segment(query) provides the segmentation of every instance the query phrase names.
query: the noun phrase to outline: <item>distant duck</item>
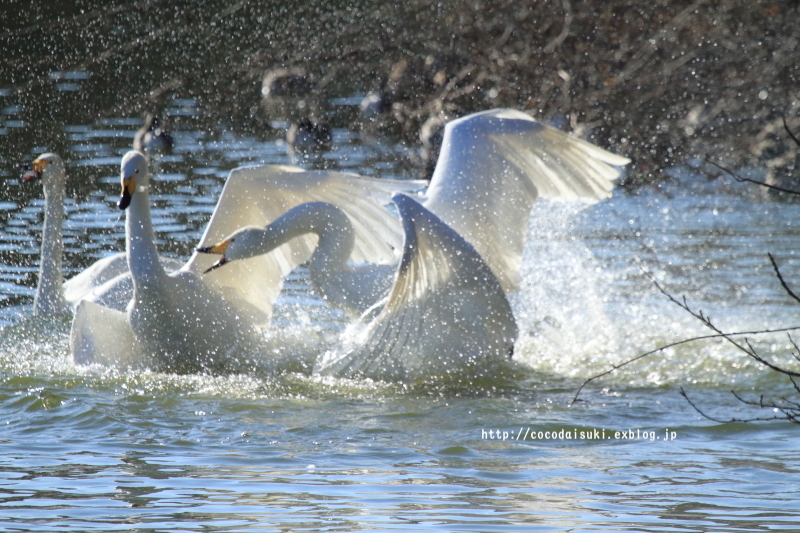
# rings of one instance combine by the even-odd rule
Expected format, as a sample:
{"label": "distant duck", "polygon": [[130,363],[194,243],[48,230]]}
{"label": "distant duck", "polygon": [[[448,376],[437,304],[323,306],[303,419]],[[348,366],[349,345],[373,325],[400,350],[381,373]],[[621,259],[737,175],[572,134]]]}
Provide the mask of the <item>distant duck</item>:
{"label": "distant duck", "polygon": [[388,78],[382,81],[379,89],[368,93],[362,100],[359,106],[361,116],[366,119],[374,121],[392,111],[394,104],[402,106],[421,92],[416,87],[425,76],[425,65],[414,62],[405,57],[391,66]]}
{"label": "distant duck", "polygon": [[377,92],[372,92],[366,95],[361,101],[359,105],[359,111],[362,117],[367,119],[374,120],[379,116],[390,111],[393,103],[391,95],[382,91]]}
{"label": "distant duck", "polygon": [[421,145],[420,152],[420,157],[423,167],[424,178],[428,179],[433,175],[441,148],[444,136],[445,125],[451,118],[442,113],[438,113],[430,116],[422,125],[419,132],[419,137]]}
{"label": "distant duck", "polygon": [[262,86],[261,93],[263,98],[301,97],[314,90],[316,86],[315,81],[307,74],[305,70],[299,67],[291,68],[279,68],[270,70],[265,73],[262,79]]}
{"label": "distant duck", "polygon": [[287,133],[286,139],[289,149],[290,154],[297,152],[308,152],[316,150],[329,150],[332,146],[332,131],[330,125],[323,119],[312,119],[304,116],[299,122],[292,124]]}
{"label": "distant duck", "polygon": [[171,149],[174,145],[174,141],[169,131],[162,126],[159,118],[152,113],[148,113],[141,128],[136,132],[133,145],[134,149],[142,152],[149,151],[163,151]]}

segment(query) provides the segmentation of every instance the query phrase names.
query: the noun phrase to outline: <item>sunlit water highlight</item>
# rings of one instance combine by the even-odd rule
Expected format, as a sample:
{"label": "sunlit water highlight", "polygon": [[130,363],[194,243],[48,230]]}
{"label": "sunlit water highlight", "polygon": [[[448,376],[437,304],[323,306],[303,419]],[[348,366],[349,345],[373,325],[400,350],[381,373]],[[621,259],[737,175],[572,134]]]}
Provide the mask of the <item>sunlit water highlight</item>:
{"label": "sunlit water highlight", "polygon": [[[750,186],[706,178],[680,168],[671,183],[580,210],[543,204],[535,208],[523,271],[525,285],[512,301],[522,330],[513,365],[504,375],[469,389],[452,384],[426,383],[413,386],[318,378],[300,373],[284,375],[181,376],[74,366],[68,351],[69,320],[30,319],[43,207],[38,188],[0,204],[1,298],[0,375],[0,528],[11,531],[335,531],[370,530],[481,531],[731,531],[792,530],[797,528],[800,458],[796,425],[778,422],[755,425],[714,423],[699,416],[677,392],[682,385],[695,402],[720,417],[766,415],[742,411],[728,391],[792,393],[786,382],[720,341],[686,344],[643,359],[587,386],[577,404],[569,404],[582,381],[647,350],[709,332],[660,294],[644,273],[709,315],[727,331],[799,325],[798,306],[782,290],[765,254],[773,252],[787,280],[800,279],[795,251],[800,204],[774,201]],[[292,163],[278,134],[251,138],[178,130],[174,152],[161,158],[154,186],[154,222],[164,254],[185,258],[197,241],[231,167],[248,162]],[[67,158],[72,182],[65,233],[66,265],[70,273],[124,244],[123,222],[114,206],[119,158],[129,145],[138,122],[110,118],[100,124],[65,127],[74,145]],[[311,295],[301,272],[291,280],[277,306],[276,329],[294,334],[295,346],[312,358],[331,346],[344,326],[342,316]],[[301,163],[398,178],[405,172],[395,163],[404,149],[361,140],[357,132],[335,131],[335,150]],[[790,340],[783,334],[763,338],[758,347],[791,365]]]}

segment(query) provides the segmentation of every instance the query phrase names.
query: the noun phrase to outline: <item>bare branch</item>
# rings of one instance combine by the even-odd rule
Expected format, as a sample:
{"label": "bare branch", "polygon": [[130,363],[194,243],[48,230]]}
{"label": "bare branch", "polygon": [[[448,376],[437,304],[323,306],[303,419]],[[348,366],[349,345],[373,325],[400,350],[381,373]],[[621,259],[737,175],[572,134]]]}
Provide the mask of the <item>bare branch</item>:
{"label": "bare branch", "polygon": [[797,344],[792,337],[790,333],[787,333],[787,336],[793,347],[795,348],[795,352],[792,352],[792,356],[797,360],[800,361],[800,348]]}
{"label": "bare branch", "polygon": [[736,391],[732,390],[731,392],[734,397],[739,401],[744,404],[762,408],[770,407],[774,407],[774,405],[764,405],[764,398],[763,394],[759,396],[759,401],[757,402],[750,400],[748,400],[740,396]]}
{"label": "bare branch", "polygon": [[[799,353],[800,349],[789,332],[800,328],[795,327],[778,330],[766,330],[747,332],[726,333],[720,330],[702,310],[695,310],[691,308],[686,297],[679,300],[666,291],[648,272],[644,273],[662,294],[674,303],[699,320],[707,327],[713,330],[716,334],[697,337],[673,343],[639,355],[620,364],[612,365],[611,369],[591,377],[582,383],[569,405],[574,404],[585,386],[592,381],[609,374],[615,370],[650,355],[678,345],[694,341],[712,338],[722,338],[761,364],[782,374],[789,376],[795,390],[800,393],[800,386],[794,377],[800,377],[800,373],[782,368],[763,358],[755,348],[749,339],[745,338],[743,342],[737,342],[732,338],[736,336],[764,334],[785,331],[791,343]],[[765,400],[763,394],[759,396],[758,402],[741,397],[736,391],[730,391],[738,401],[746,405],[763,409],[776,409],[781,412],[781,416],[741,419],[733,418],[726,420],[713,417],[701,410],[688,396],[681,386],[680,393],[699,414],[708,419],[720,423],[732,423],[739,422],[743,423],[767,421],[784,420],[800,424],[800,403],[781,396],[779,404],[769,399]],[[798,299],[784,281],[772,256],[770,255],[774,267],[784,287],[793,298]],[[800,360],[799,355],[793,354],[796,359]]]}
{"label": "bare branch", "polygon": [[[711,322],[710,318],[706,317],[702,311],[695,311],[689,306],[685,297],[682,302],[678,300],[661,287],[649,274],[645,273],[660,291],[671,301],[685,310],[734,346],[761,364],[790,378],[795,389],[800,393],[800,388],[794,378],[800,377],[800,373],[782,368],[763,358],[757,351],[749,339],[745,338],[743,344],[733,340],[729,334],[725,334]],[[786,398],[780,398],[781,403],[777,403],[773,400],[765,400],[764,395],[760,395],[757,402],[743,398],[735,391],[731,391],[734,397],[743,404],[764,409],[777,409],[783,416],[775,416],[768,418],[762,418],[740,419],[732,418],[726,421],[712,417],[701,410],[691,400],[681,387],[680,393],[694,409],[704,417],[710,420],[721,423],[734,422],[748,422],[778,420],[786,420],[796,423],[800,423],[800,403]],[[781,282],[788,293],[797,300],[797,298],[784,281],[772,256],[769,255]],[[797,350],[797,345],[789,334],[790,341]]]}
{"label": "bare branch", "polygon": [[730,334],[725,333],[712,323],[712,321],[703,314],[702,311],[697,312],[691,309],[687,303],[685,297],[683,302],[678,300],[661,287],[655,279],[647,273],[644,274],[653,282],[657,289],[671,301],[686,311],[699,320],[710,329],[714,331],[720,336],[738,349],[765,366],[780,373],[790,376],[800,377],[800,372],[791,371],[777,366],[766,360],[757,353],[748,340],[745,339],[746,347],[734,340]]}
{"label": "bare branch", "polygon": [[760,356],[752,345],[749,340],[746,339],[746,342],[749,349],[744,351],[751,357],[761,364],[775,371],[788,376],[793,377],[800,377],[800,373],[783,368],[773,364]]}
{"label": "bare branch", "polygon": [[[784,420],[784,417],[775,416],[768,418],[756,418],[742,419],[732,418],[725,420],[713,417],[702,411],[688,396],[682,386],[680,389],[680,394],[685,398],[692,408],[705,418],[718,423],[746,423],[762,421]],[[730,391],[741,401],[734,391]],[[793,417],[788,419],[793,420]]]}
{"label": "bare branch", "polygon": [[797,191],[776,186],[768,183],[739,176],[734,172],[708,159],[705,159],[706,162],[716,167],[729,175],[739,182],[746,182],[751,183],[775,190],[781,192],[797,195],[800,195],[800,191]]}
{"label": "bare branch", "polygon": [[789,136],[799,147],[800,145],[800,141],[790,129],[788,125],[785,117],[783,117],[783,122],[784,128]]}
{"label": "bare branch", "polygon": [[788,294],[794,299],[800,303],[800,299],[789,287],[782,275],[774,258],[771,253],[768,253],[768,257],[769,257],[771,261],[777,276],[781,284]]}
{"label": "bare branch", "polygon": [[786,404],[784,407],[791,410],[795,411],[796,410],[800,412],[800,402],[795,401],[785,397],[781,397],[780,400]]}
{"label": "bare branch", "polygon": [[795,389],[799,394],[800,392],[800,387],[793,377],[790,377],[790,379]]}
{"label": "bare branch", "polygon": [[610,374],[616,370],[641,359],[659,352],[688,343],[703,340],[724,338],[728,336],[732,337],[737,336],[779,333],[800,330],[800,326],[793,326],[795,327],[777,329],[737,332],[722,334],[714,334],[694,337],[665,345],[645,353],[640,354],[619,364],[612,364],[610,369],[601,373],[592,376],[585,380],[579,387],[569,405],[573,404],[579,400],[579,396],[585,386],[597,379],[601,378]]}
{"label": "bare branch", "polygon": [[[762,409],[778,409],[785,417],[774,417],[771,419],[787,419],[793,422],[800,414],[800,404],[785,398],[780,398],[781,401],[786,402],[787,405],[778,404],[773,400],[769,400],[765,403],[763,394],[759,396],[759,401],[755,402],[751,400],[747,400],[741,396],[735,391],[731,391],[735,398],[741,402],[747,405],[758,407]],[[765,419],[753,419],[761,421]]]}
{"label": "bare branch", "polygon": [[721,337],[718,335],[706,335],[676,342],[658,348],[642,354],[637,355],[633,358],[616,365],[612,364],[610,369],[587,379],[580,385],[569,405],[571,405],[578,401],[580,393],[586,385],[595,380],[610,374],[616,370],[645,357],[668,349],[676,346],[694,341]]}

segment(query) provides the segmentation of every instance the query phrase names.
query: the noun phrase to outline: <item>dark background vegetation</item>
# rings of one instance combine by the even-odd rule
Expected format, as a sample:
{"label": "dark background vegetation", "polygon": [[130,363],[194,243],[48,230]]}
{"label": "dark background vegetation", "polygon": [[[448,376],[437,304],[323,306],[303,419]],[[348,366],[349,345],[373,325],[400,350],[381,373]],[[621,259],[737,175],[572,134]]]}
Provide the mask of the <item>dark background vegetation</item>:
{"label": "dark background vegetation", "polygon": [[[419,126],[431,116],[455,116],[481,109],[507,106],[526,110],[539,119],[550,120],[634,160],[629,185],[660,178],[662,169],[697,156],[731,167],[755,163],[793,176],[797,148],[783,132],[782,118],[795,130],[800,129],[800,3],[796,0],[493,0],[379,2],[364,0],[317,2],[304,1],[224,2],[169,0],[44,2],[7,0],[0,5],[0,105],[17,105],[26,127],[0,136],[0,157],[13,162],[30,153],[30,138],[38,138],[39,144],[58,147],[63,124],[84,124],[106,116],[142,116],[145,111],[157,111],[173,98],[195,98],[203,108],[202,128],[253,131],[266,127],[278,112],[261,104],[261,82],[265,72],[282,67],[300,68],[313,86],[313,96],[322,107],[329,98],[381,91],[391,98],[392,107],[377,121],[384,131],[416,143]],[[78,92],[60,92],[54,88],[63,72],[88,71],[91,75]]]}

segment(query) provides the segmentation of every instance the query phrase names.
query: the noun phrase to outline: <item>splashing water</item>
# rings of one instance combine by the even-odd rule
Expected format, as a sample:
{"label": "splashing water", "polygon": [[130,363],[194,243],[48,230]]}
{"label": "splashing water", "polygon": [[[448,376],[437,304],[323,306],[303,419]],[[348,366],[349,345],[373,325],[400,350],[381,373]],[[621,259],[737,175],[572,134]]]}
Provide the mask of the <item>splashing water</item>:
{"label": "splashing water", "polygon": [[[568,404],[582,381],[646,351],[709,331],[667,300],[643,274],[645,270],[672,294],[708,312],[724,330],[749,330],[800,323],[796,304],[784,294],[765,256],[772,251],[790,284],[800,276],[794,252],[800,205],[775,201],[685,172],[664,188],[619,195],[592,207],[537,204],[523,261],[522,289],[510,296],[521,332],[512,366],[504,373],[468,386],[432,381],[415,386],[308,376],[308,362],[335,346],[346,322],[311,293],[299,270],[276,304],[272,333],[285,337],[275,356],[293,357],[307,365],[282,374],[182,375],[74,365],[68,350],[69,319],[19,318],[30,314],[31,281],[37,249],[41,203],[21,201],[1,214],[6,247],[19,249],[0,286],[8,300],[0,318],[9,325],[0,331],[0,473],[5,492],[1,528],[49,531],[117,529],[123,527],[179,531],[269,529],[321,531],[348,529],[453,531],[462,529],[541,530],[762,530],[796,525],[796,472],[799,467],[795,426],[775,422],[764,426],[712,423],[699,416],[676,391],[683,385],[696,403],[725,419],[740,408],[728,391],[783,392],[787,384],[722,341],[697,341],[654,354],[590,384],[575,405]],[[176,131],[176,155],[161,164],[171,180],[158,182],[156,230],[170,255],[184,256],[198,239],[229,166],[248,161],[290,162],[270,143],[231,139],[218,142]],[[113,152],[82,155],[79,177],[94,188],[68,207],[67,268],[77,270],[76,258],[121,247],[121,226],[107,198],[114,196],[113,179],[92,181],[88,168],[111,176],[119,160]],[[760,338],[759,349],[791,364],[791,343],[783,334]],[[565,433],[569,429],[612,436],[606,440],[554,439],[516,440],[517,434]],[[338,154],[350,165],[369,166],[360,152],[348,149]],[[613,438],[614,433],[639,430],[649,438]],[[759,497],[767,483],[774,494]]]}

